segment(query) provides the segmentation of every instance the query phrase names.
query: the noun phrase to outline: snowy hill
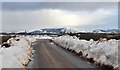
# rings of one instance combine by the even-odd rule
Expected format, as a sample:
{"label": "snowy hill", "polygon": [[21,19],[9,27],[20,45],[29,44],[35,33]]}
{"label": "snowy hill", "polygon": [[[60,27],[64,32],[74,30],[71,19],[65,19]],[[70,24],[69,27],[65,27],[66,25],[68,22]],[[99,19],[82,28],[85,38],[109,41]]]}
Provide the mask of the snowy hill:
{"label": "snowy hill", "polygon": [[66,27],[68,28],[64,28],[62,31],[62,32],[69,33],[73,33],[84,32],[84,31],[76,29],[77,28],[72,28]]}
{"label": "snowy hill", "polygon": [[34,30],[28,33],[35,34],[48,33],[59,34],[63,28],[51,29],[53,28],[48,28],[44,29]]}
{"label": "snowy hill", "polygon": [[26,34],[24,33],[33,34],[37,34],[48,33],[56,34],[60,34],[64,33],[62,34],[67,33],[77,33],[81,32],[86,33],[120,33],[120,29],[107,29],[109,30],[98,29],[88,32],[89,31],[79,30],[75,28],[71,28],[67,27],[68,28],[47,28],[34,30],[28,31],[19,31],[14,33],[14,32],[9,33],[11,32],[7,33],[9,32],[4,32],[0,33],[1,34]]}
{"label": "snowy hill", "polygon": [[[31,33],[34,34],[47,33],[57,34],[64,33],[75,33],[82,32],[87,33],[87,31],[85,31],[79,30],[75,28],[70,28],[66,27],[68,28],[48,28],[37,30],[32,31]],[[95,29],[97,30],[93,30],[92,33],[120,33],[120,29],[110,29],[106,30],[100,29]]]}
{"label": "snowy hill", "polygon": [[34,30],[28,33],[34,34],[47,33],[57,34],[64,33],[76,33],[80,31],[74,28],[44,28],[46,29]]}
{"label": "snowy hill", "polygon": [[34,34],[38,34],[42,33],[42,30],[33,30],[28,32],[28,33]]}
{"label": "snowy hill", "polygon": [[120,29],[109,29],[107,30],[97,29],[92,32],[94,33],[120,33]]}

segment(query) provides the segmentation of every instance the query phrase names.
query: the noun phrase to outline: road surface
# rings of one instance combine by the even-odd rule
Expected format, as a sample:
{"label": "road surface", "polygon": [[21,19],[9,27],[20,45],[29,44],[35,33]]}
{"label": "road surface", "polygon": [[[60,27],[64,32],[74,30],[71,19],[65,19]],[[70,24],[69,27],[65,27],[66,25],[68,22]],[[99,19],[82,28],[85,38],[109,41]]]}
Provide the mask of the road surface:
{"label": "road surface", "polygon": [[51,43],[50,40],[45,40],[41,39],[40,41],[40,39],[38,40],[34,43],[33,48],[35,51],[33,56],[33,60],[29,63],[27,67],[30,68],[97,68],[99,67],[93,64],[88,63],[87,61],[81,58],[73,53],[70,52],[60,47],[55,45],[56,44]]}

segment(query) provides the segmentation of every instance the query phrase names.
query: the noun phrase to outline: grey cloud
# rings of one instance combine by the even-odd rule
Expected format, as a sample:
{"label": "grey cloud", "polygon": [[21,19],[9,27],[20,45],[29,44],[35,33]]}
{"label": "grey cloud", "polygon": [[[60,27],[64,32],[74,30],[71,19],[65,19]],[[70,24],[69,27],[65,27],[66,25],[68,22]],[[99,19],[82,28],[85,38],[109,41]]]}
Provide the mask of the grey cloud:
{"label": "grey cloud", "polygon": [[2,31],[2,3],[0,1],[0,31]]}
{"label": "grey cloud", "polygon": [[75,28],[87,30],[85,31],[91,31],[97,29],[107,29],[118,28],[118,16],[116,15],[112,15],[102,20],[97,22],[98,23],[85,25],[77,26]]}
{"label": "grey cloud", "polygon": [[62,9],[74,11],[85,10],[89,11],[93,11],[100,8],[107,9],[113,9],[117,8],[117,3],[115,2],[3,2],[2,6],[3,10],[17,11],[24,10],[36,10],[45,8],[58,9]]}
{"label": "grey cloud", "polygon": [[[10,31],[15,30],[27,30],[25,29],[29,30],[34,29],[38,28],[36,29],[47,27],[69,27],[71,24],[72,28],[74,26],[80,26],[76,28],[83,28],[83,26],[85,30],[85,26],[87,30],[90,29],[95,29],[99,27],[105,28],[106,27],[113,28],[117,23],[117,16],[112,12],[110,12],[114,14],[110,16],[108,15],[110,15],[109,11],[105,10],[96,11],[93,13],[88,12],[86,13],[81,14],[80,11],[78,16],[76,13],[62,10],[48,9],[42,9],[44,10],[34,11],[13,11],[15,12],[9,11],[3,12],[3,30],[7,31],[12,30]],[[89,26],[93,26],[93,28],[91,27]]]}
{"label": "grey cloud", "polygon": [[120,0],[1,0],[4,2],[118,2]]}
{"label": "grey cloud", "polygon": [[[3,2],[2,6],[3,10],[3,26],[3,30],[8,31],[14,31],[23,30],[28,29],[26,30],[36,29],[36,28],[38,29],[46,27],[61,27],[58,25],[60,21],[58,22],[57,22],[59,17],[61,20],[61,15],[58,14],[61,13],[65,16],[66,16],[66,14],[66,12],[64,15],[64,11],[67,11],[71,13],[70,15],[67,15],[68,17],[65,18],[71,17],[69,16],[73,17],[78,20],[79,18],[75,18],[74,14],[76,14],[76,11],[80,13],[81,11],[85,12],[89,12],[87,13],[90,14],[102,8],[103,8],[104,12],[103,13],[107,11],[108,10],[114,14],[116,14],[115,15],[107,17],[107,19],[104,19],[93,24],[92,25],[92,21],[90,24],[77,26],[77,28],[88,30],[90,30],[100,28],[116,28],[117,26],[117,21],[119,21],[115,19],[117,19],[118,12],[117,14],[117,3],[113,2]],[[46,13],[50,15],[49,16],[43,11],[43,13],[39,14],[42,9],[46,9],[47,10],[51,9],[54,11],[51,11],[52,13],[52,17],[50,14],[50,11],[49,11]],[[54,12],[56,10],[58,10],[56,15]],[[51,19],[56,19],[55,23],[52,22],[55,21]],[[99,13],[95,16],[98,17]],[[69,24],[69,23],[64,22],[64,23]],[[36,13],[37,10],[39,13]],[[89,20],[89,15],[87,15],[88,17]],[[83,16],[85,16],[85,14],[82,15]],[[95,17],[95,19],[93,21],[97,19]],[[63,20],[67,20],[69,19],[65,19]],[[80,16],[78,17],[81,17],[81,15]],[[71,19],[73,20],[72,17]],[[77,15],[79,15],[78,13]],[[51,20],[51,24],[50,22]],[[62,21],[61,23],[63,23]],[[34,14],[35,13],[37,14]]]}

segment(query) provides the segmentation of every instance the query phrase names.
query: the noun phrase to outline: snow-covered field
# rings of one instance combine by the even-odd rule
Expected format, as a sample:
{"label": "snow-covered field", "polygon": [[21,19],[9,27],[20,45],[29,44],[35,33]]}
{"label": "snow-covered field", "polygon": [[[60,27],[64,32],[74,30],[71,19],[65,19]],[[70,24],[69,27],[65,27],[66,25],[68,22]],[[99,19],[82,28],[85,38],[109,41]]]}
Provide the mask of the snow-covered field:
{"label": "snow-covered field", "polygon": [[0,47],[0,69],[3,68],[24,68],[25,66],[29,61],[31,59],[32,51],[31,43],[37,40],[33,37],[14,37],[16,38],[11,38],[6,42],[9,43],[11,46],[7,48],[3,47]]}
{"label": "snow-covered field", "polygon": [[46,35],[42,36],[38,35],[37,36],[33,36],[37,39],[51,39],[54,38]]}
{"label": "snow-covered field", "polygon": [[113,68],[118,68],[118,44],[119,40],[116,40],[112,39],[107,41],[106,39],[102,39],[98,41],[95,41],[91,39],[90,41],[83,40],[79,40],[77,37],[73,36],[62,36],[60,37],[55,37],[53,40],[54,42],[58,44],[64,48],[71,50],[71,51],[75,51],[77,53],[81,53],[82,51],[82,56],[85,58],[94,58],[92,59],[96,62],[94,63],[100,63],[101,65],[105,64],[103,65],[109,65],[115,67]]}

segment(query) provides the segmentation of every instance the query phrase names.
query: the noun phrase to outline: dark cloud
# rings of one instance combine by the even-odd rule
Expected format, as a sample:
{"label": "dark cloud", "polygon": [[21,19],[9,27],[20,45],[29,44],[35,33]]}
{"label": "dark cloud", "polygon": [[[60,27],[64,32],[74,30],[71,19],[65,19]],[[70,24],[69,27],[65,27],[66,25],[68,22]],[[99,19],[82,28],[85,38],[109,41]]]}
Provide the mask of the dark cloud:
{"label": "dark cloud", "polygon": [[2,31],[2,3],[0,1],[0,31]]}
{"label": "dark cloud", "polygon": [[9,10],[13,11],[14,9],[14,11],[27,10],[36,10],[45,8],[58,9],[62,9],[74,11],[85,10],[89,11],[93,11],[100,8],[107,9],[116,8],[117,4],[116,2],[3,2],[2,6],[3,10]]}
{"label": "dark cloud", "polygon": [[120,0],[2,0],[2,2],[118,2]]}
{"label": "dark cloud", "polygon": [[[24,30],[38,29],[46,27],[63,27],[63,24],[66,28],[67,27],[71,24],[71,27],[75,27],[80,29],[89,30],[99,29],[106,28],[117,28],[118,24],[117,23],[118,19],[117,15],[118,15],[117,11],[118,7],[118,4],[114,2],[3,2],[2,5],[3,12],[2,15],[3,24],[2,26],[4,31],[12,31],[17,30],[15,31]],[[79,25],[76,24],[78,23]]]}
{"label": "dark cloud", "polygon": [[118,27],[120,30],[120,1],[118,4]]}

